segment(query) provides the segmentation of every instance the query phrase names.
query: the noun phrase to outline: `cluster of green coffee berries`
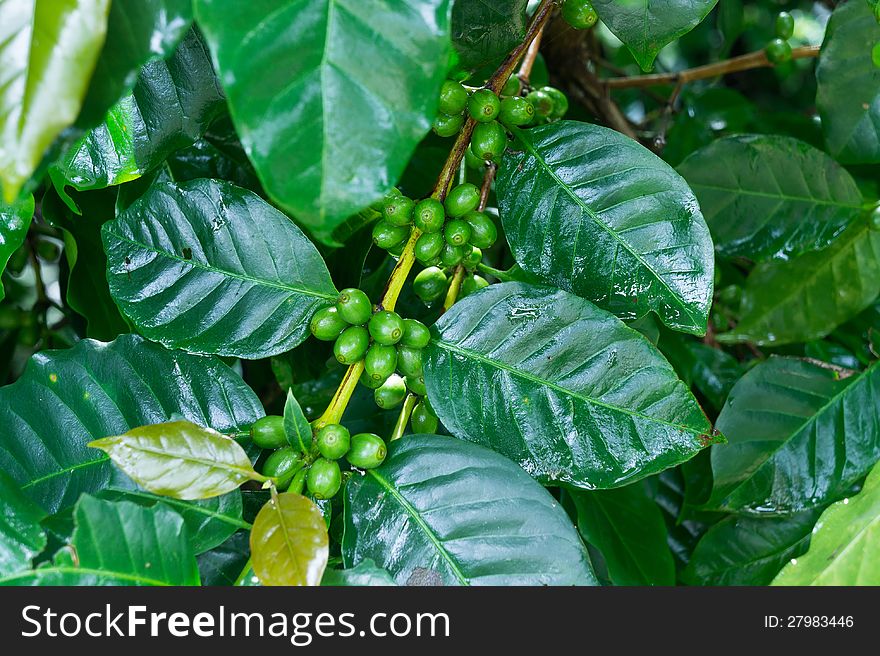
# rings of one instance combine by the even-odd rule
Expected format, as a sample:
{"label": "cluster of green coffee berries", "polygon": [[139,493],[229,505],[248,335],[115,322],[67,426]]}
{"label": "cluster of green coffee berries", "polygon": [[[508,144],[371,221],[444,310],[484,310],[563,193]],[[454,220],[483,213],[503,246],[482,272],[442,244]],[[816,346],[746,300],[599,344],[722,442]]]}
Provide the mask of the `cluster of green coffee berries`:
{"label": "cluster of green coffee berries", "polygon": [[774,64],[779,64],[791,60],[792,56],[792,49],[789,41],[793,35],[795,23],[793,17],[787,12],[782,11],[777,15],[775,23],[775,30],[776,38],[772,39],[767,45],[765,49],[765,54],[768,60]]}
{"label": "cluster of green coffee berries", "polygon": [[328,424],[316,431],[310,447],[306,453],[289,445],[282,417],[271,415],[262,418],[252,425],[250,435],[255,445],[272,451],[263,463],[262,474],[275,479],[277,489],[302,493],[304,489],[317,499],[330,499],[338,492],[342,484],[343,476],[338,460],[345,458],[351,466],[361,469],[371,469],[380,466],[388,453],[382,437],[372,433],[362,433],[351,436],[347,428],[339,424]]}
{"label": "cluster of green coffee berries", "polygon": [[589,0],[564,0],[562,7],[562,17],[570,26],[576,29],[587,29],[595,25],[598,20],[598,15],[592,4]]}

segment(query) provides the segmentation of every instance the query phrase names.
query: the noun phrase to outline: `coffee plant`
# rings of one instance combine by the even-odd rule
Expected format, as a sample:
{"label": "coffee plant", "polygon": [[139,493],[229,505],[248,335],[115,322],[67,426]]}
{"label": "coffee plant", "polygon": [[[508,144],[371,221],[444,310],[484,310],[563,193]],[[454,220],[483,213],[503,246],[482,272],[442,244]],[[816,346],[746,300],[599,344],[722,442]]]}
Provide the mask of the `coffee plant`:
{"label": "coffee plant", "polygon": [[727,585],[880,583],[880,7],[876,1],[740,0],[138,0],[0,0],[0,354],[0,583],[14,585]]}

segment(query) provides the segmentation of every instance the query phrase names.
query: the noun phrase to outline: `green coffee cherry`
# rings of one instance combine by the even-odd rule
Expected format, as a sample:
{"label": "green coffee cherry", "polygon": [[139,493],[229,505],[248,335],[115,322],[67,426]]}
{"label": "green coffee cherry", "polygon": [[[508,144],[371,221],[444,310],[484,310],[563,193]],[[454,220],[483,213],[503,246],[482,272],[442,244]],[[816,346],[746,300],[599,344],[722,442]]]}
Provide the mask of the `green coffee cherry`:
{"label": "green coffee cherry", "polygon": [[250,431],[250,436],[254,444],[264,449],[277,449],[289,445],[283,423],[283,417],[279,416],[270,415],[261,418],[252,425]]}
{"label": "green coffee cherry", "polygon": [[444,230],[444,236],[447,243],[456,246],[462,246],[468,243],[471,236],[472,229],[469,223],[462,219],[453,219],[446,223]]}
{"label": "green coffee cherry", "polygon": [[501,124],[496,121],[478,124],[473,131],[470,147],[471,152],[478,158],[487,161],[494,161],[500,158],[507,146],[507,135]]}
{"label": "green coffee cherry", "polygon": [[468,110],[471,117],[476,121],[481,122],[485,122],[493,120],[497,117],[500,111],[500,99],[489,89],[481,89],[474,92],[471,96],[468,103]]}
{"label": "green coffee cherry", "polygon": [[588,0],[565,0],[562,6],[562,17],[569,25],[575,29],[587,29],[595,25],[598,20],[598,15],[592,5]]}
{"label": "green coffee cherry", "polygon": [[378,343],[371,345],[366,354],[364,364],[366,373],[374,380],[380,383],[384,383],[391,374],[393,374],[397,366],[397,349],[393,346]]}
{"label": "green coffee cherry", "polygon": [[406,385],[410,391],[420,396],[424,396],[427,394],[423,376],[406,376],[405,381]]}
{"label": "green coffee cherry", "polygon": [[431,261],[438,257],[445,243],[443,235],[439,232],[422,234],[416,242],[414,249],[414,253],[417,260],[423,264]]}
{"label": "green coffee cherry", "polygon": [[337,307],[333,306],[316,311],[310,322],[310,330],[313,336],[322,341],[332,341],[338,338],[341,333],[350,325],[340,314]]}
{"label": "green coffee cherry", "polygon": [[565,94],[561,90],[549,86],[540,88],[543,92],[550,96],[553,101],[553,110],[550,116],[551,119],[560,119],[567,113],[569,106],[568,100]]}
{"label": "green coffee cherry", "polygon": [[377,406],[383,409],[391,409],[398,406],[406,396],[407,392],[406,386],[403,378],[395,374],[389,377],[382,386],[374,391],[374,400]]}
{"label": "green coffee cherry", "polygon": [[336,307],[341,317],[347,322],[352,325],[361,325],[366,323],[370,318],[372,314],[372,304],[366,294],[362,291],[356,288],[347,288],[342,290],[337,298]]}
{"label": "green coffee cherry", "polygon": [[421,349],[427,346],[430,340],[430,330],[422,323],[414,319],[404,319],[404,333],[400,343],[403,346],[417,349]]}
{"label": "green coffee cherry", "polygon": [[382,209],[383,218],[389,224],[395,226],[406,226],[411,223],[413,210],[415,204],[413,200],[404,196],[393,196],[384,201]]}
{"label": "green coffee cherry", "polygon": [[792,38],[794,32],[795,22],[793,17],[787,12],[783,11],[777,15],[775,23],[775,33],[778,38],[786,41]]}
{"label": "green coffee cherry", "polygon": [[534,107],[536,117],[543,118],[548,118],[553,114],[554,108],[553,98],[543,90],[539,89],[533,91],[526,96],[526,100]]}
{"label": "green coffee cherry", "polygon": [[459,82],[452,80],[446,80],[441,87],[439,106],[439,111],[448,115],[459,115],[466,109],[468,102],[468,94],[466,90]]}
{"label": "green coffee cherry", "polygon": [[461,129],[464,123],[464,118],[461,114],[455,115],[449,115],[441,113],[436,116],[432,126],[433,131],[440,137],[451,137],[457,134]]}
{"label": "green coffee cherry", "polygon": [[[303,492],[308,471],[308,468],[304,467],[296,472],[289,484],[288,491],[298,494],[302,494]],[[283,491],[285,487],[278,487],[279,491]]]}
{"label": "green coffee cherry", "polygon": [[306,482],[308,490],[316,499],[328,499],[333,497],[338,491],[341,486],[342,478],[339,466],[336,461],[323,458],[319,458],[312,463],[308,471]]}
{"label": "green coffee cherry", "polygon": [[[522,85],[518,76],[514,74],[509,77],[501,91],[501,96],[518,96],[520,93]],[[503,110],[503,99],[502,101],[502,112]]]}
{"label": "green coffee cherry", "polygon": [[365,370],[359,378],[359,382],[367,388],[373,390],[380,388],[385,381],[380,381],[374,380]]}
{"label": "green coffee cherry", "polygon": [[262,468],[262,472],[264,476],[275,478],[281,478],[290,474],[295,468],[299,466],[303,456],[297,449],[288,446],[272,452],[265,461]]}
{"label": "green coffee cherry", "polygon": [[445,294],[448,286],[446,277],[442,270],[436,267],[429,267],[418,273],[414,279],[413,284],[413,289],[416,295],[425,302],[433,301]]}
{"label": "green coffee cherry", "polygon": [[513,97],[505,98],[501,101],[501,107],[498,121],[507,125],[518,126],[527,125],[533,121],[535,116],[534,107],[524,98],[517,96]]}
{"label": "green coffee cherry", "polygon": [[339,424],[328,424],[319,429],[316,434],[316,446],[321,456],[329,460],[335,460],[341,458],[348,452],[350,444],[350,434],[347,428]]}
{"label": "green coffee cherry", "polygon": [[445,200],[445,212],[449,217],[458,218],[473,210],[478,206],[480,199],[480,191],[473,183],[464,183],[451,189]]}
{"label": "green coffee cherry", "polygon": [[472,212],[467,214],[464,218],[470,225],[472,229],[470,240],[472,245],[482,249],[490,248],[495,242],[498,235],[497,228],[491,217],[481,212]]}
{"label": "green coffee cherry", "polygon": [[471,252],[467,254],[463,260],[462,264],[469,269],[475,269],[482,260],[482,252],[480,248],[476,247],[472,247]]}
{"label": "green coffee cherry", "polygon": [[437,417],[430,408],[426,401],[424,400],[415,405],[410,418],[413,433],[436,433],[439,422]]}
{"label": "green coffee cherry", "polygon": [[53,242],[45,239],[41,239],[36,242],[35,250],[38,256],[42,259],[49,262],[53,262],[58,259],[60,252],[59,246]]}
{"label": "green coffee cherry", "polygon": [[774,64],[779,64],[791,60],[792,56],[792,50],[790,45],[787,41],[777,38],[769,42],[765,49],[765,54],[768,60],[769,61]]}
{"label": "green coffee cherry", "polygon": [[405,242],[409,235],[410,231],[409,226],[395,226],[384,220],[381,220],[375,224],[372,233],[373,242],[380,248],[388,250]]}
{"label": "green coffee cherry", "polygon": [[442,203],[436,199],[432,198],[428,198],[420,201],[415,205],[413,216],[413,221],[416,227],[423,232],[428,233],[437,232],[441,230],[445,221],[445,211]]}
{"label": "green coffee cherry", "polygon": [[334,354],[337,360],[342,364],[347,365],[351,365],[363,359],[369,347],[369,334],[366,328],[362,326],[351,326],[342,333],[334,344]]}
{"label": "green coffee cherry", "polygon": [[422,350],[415,348],[404,346],[398,346],[397,365],[398,370],[405,376],[413,376],[417,377],[422,375],[423,371],[422,358]]}
{"label": "green coffee cherry", "polygon": [[370,335],[376,343],[383,345],[394,345],[402,338],[404,327],[402,318],[396,313],[388,310],[378,312],[371,318],[368,326]]}
{"label": "green coffee cherry", "polygon": [[485,279],[478,275],[474,275],[465,279],[462,283],[459,296],[463,298],[480,289],[487,287],[489,283]]}
{"label": "green coffee cherry", "polygon": [[452,245],[447,242],[440,254],[440,262],[445,267],[452,267],[458,265],[464,258],[465,254],[465,250],[463,246]]}
{"label": "green coffee cherry", "polygon": [[387,449],[382,438],[375,434],[371,433],[361,433],[354,435],[351,439],[351,447],[346,457],[349,463],[353,466],[363,469],[371,469],[380,466],[385,459],[387,453]]}
{"label": "green coffee cherry", "polygon": [[470,168],[479,170],[485,165],[485,161],[480,159],[474,154],[470,148],[465,150],[465,159],[466,165]]}

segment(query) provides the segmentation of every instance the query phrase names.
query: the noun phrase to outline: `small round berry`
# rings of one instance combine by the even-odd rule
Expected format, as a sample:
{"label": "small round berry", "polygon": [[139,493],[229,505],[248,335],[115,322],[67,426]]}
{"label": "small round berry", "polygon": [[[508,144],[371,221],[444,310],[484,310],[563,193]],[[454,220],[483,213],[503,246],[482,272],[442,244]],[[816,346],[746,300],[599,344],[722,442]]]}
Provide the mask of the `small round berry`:
{"label": "small round berry", "polygon": [[459,115],[464,111],[467,106],[468,100],[468,93],[461,83],[453,80],[446,80],[441,87],[439,105],[439,111],[448,115]]}
{"label": "small round berry", "polygon": [[342,478],[339,466],[336,461],[323,458],[318,458],[313,462],[308,471],[306,482],[308,490],[316,499],[330,499],[337,493],[341,486]]}
{"label": "small round berry", "polygon": [[413,289],[416,295],[421,299],[426,302],[435,300],[446,293],[448,283],[445,275],[442,270],[436,267],[429,267],[418,273],[414,279],[413,284]]}
{"label": "small round berry", "polygon": [[399,405],[404,399],[407,393],[405,382],[401,377],[395,374],[389,377],[381,387],[377,388],[374,392],[374,400],[377,406],[383,409],[391,409]]}
{"label": "small round berry", "polygon": [[402,318],[395,312],[385,310],[375,313],[369,322],[369,333],[375,342],[382,345],[393,345],[400,341],[403,335],[404,327]]}
{"label": "small round berry", "polygon": [[447,243],[456,246],[462,246],[468,243],[471,235],[472,229],[469,223],[462,219],[453,219],[446,223],[444,230],[444,236]]}
{"label": "small round berry", "polygon": [[439,232],[442,228],[445,221],[445,213],[443,205],[439,200],[432,198],[428,198],[420,201],[415,205],[413,216],[413,221],[416,227],[421,231],[426,233]]}
{"label": "small round berry", "polygon": [[[499,122],[495,121],[478,124],[473,131],[470,147],[471,151],[476,157],[485,161],[493,161],[498,159],[504,152],[507,146],[507,136],[506,132]],[[476,205],[469,209],[474,210]]]}
{"label": "small round berry", "polygon": [[423,371],[422,358],[422,350],[415,348],[404,346],[398,346],[397,366],[399,371],[405,376],[421,376]]}
{"label": "small round berry", "polygon": [[388,248],[387,251],[389,254],[395,257],[399,257],[403,252],[406,246],[408,240],[404,240],[395,246]]}
{"label": "small round berry", "polygon": [[427,394],[423,376],[408,376],[404,379],[409,390],[420,396],[424,396]]}
{"label": "small round berry", "polygon": [[478,275],[474,275],[465,279],[462,283],[460,291],[460,298],[463,298],[483,288],[487,287],[489,283],[485,279]]}
{"label": "small round berry", "polygon": [[339,424],[328,424],[319,429],[316,434],[316,445],[321,456],[329,460],[336,460],[342,457],[348,452],[350,444],[350,434],[347,428]]}
{"label": "small round berry", "polygon": [[394,226],[405,226],[411,224],[413,209],[415,204],[413,200],[404,196],[395,196],[385,200],[382,209],[383,217],[386,222]]}
{"label": "small round berry", "polygon": [[336,306],[340,316],[347,322],[352,325],[361,325],[366,323],[372,314],[372,304],[366,294],[362,290],[355,288],[346,288],[341,291],[337,299]]}
{"label": "small round berry", "polygon": [[377,389],[382,385],[384,381],[380,381],[374,380],[365,370],[359,378],[359,382],[367,388],[373,390]]}
{"label": "small round berry", "polygon": [[516,97],[504,98],[501,102],[501,108],[498,120],[504,124],[508,125],[517,126],[527,125],[533,121],[535,116],[534,107],[524,98],[517,96]]}
{"label": "small round berry", "polygon": [[535,115],[540,118],[548,118],[553,114],[554,106],[553,98],[543,90],[539,89],[531,92],[526,96],[526,100],[532,105],[535,111]]}
{"label": "small round berry", "polygon": [[[522,83],[518,76],[514,74],[509,77],[501,91],[501,96],[517,96],[521,93]],[[503,106],[503,99],[502,104]]]}
{"label": "small round berry", "polygon": [[438,427],[439,422],[437,417],[427,403],[425,399],[418,403],[412,411],[410,420],[413,432],[418,434],[423,433],[432,434],[436,432]]}
{"label": "small round berry", "polygon": [[313,336],[322,341],[333,341],[350,325],[340,314],[337,307],[331,306],[317,311],[313,316],[310,322],[310,330]]}
{"label": "small round berry", "polygon": [[598,15],[593,7],[592,3],[587,0],[565,0],[562,7],[562,17],[569,25],[575,29],[587,29],[595,25],[598,20]]}
{"label": "small round berry", "polygon": [[787,41],[777,38],[769,42],[765,49],[765,54],[768,60],[774,64],[779,64],[791,60],[792,56],[792,50],[790,45]]}
{"label": "small round berry", "polygon": [[471,252],[466,255],[462,263],[466,267],[470,269],[475,269],[482,260],[482,252],[480,248],[474,246],[471,248]]}
{"label": "small round berry", "polygon": [[414,319],[404,319],[404,333],[400,343],[403,346],[417,349],[421,349],[427,346],[430,340],[430,330],[421,322]]}
{"label": "small round berry", "polygon": [[473,183],[464,183],[451,189],[445,200],[445,211],[448,216],[455,218],[460,217],[473,210],[478,206],[480,199],[480,191]]}
{"label": "small round berry", "polygon": [[560,119],[567,113],[569,106],[568,97],[561,91],[553,87],[547,86],[540,89],[545,93],[551,97],[553,101],[553,110],[550,116],[553,119]]}
{"label": "small round berry", "polygon": [[474,154],[470,148],[465,150],[465,162],[467,167],[478,170],[485,166],[485,161],[481,159]]}
{"label": "small round berry", "polygon": [[301,452],[293,447],[288,446],[272,452],[263,463],[262,472],[264,476],[275,478],[281,478],[289,475],[300,463],[303,457]]}
{"label": "small round berry", "polygon": [[259,419],[251,426],[250,433],[251,438],[255,445],[264,449],[277,449],[289,445],[283,423],[283,416],[268,415]]}
{"label": "small round berry", "polygon": [[416,242],[414,249],[414,253],[417,260],[424,264],[433,260],[438,257],[445,243],[443,235],[438,231],[433,233],[423,233]]}
{"label": "small round berry", "polygon": [[355,435],[351,439],[351,447],[346,457],[349,463],[353,466],[363,469],[370,469],[375,468],[382,464],[387,454],[387,449],[385,444],[381,437],[373,433],[360,433]]}
{"label": "small round berry", "polygon": [[351,365],[363,359],[369,347],[369,334],[366,328],[362,326],[351,326],[342,333],[334,344],[334,354],[337,360],[342,364],[347,365]]}
{"label": "small round berry", "polygon": [[468,103],[468,110],[471,117],[478,122],[485,122],[493,120],[497,117],[500,110],[500,99],[489,89],[479,89],[472,94]]}
{"label": "small round berry", "polygon": [[393,346],[376,343],[369,348],[366,354],[364,364],[366,373],[375,381],[381,384],[385,382],[391,374],[393,374],[397,366],[397,349]]}
{"label": "small round berry", "polygon": [[463,246],[457,246],[447,243],[441,252],[440,259],[441,264],[445,267],[452,267],[458,265],[463,259],[465,255],[465,250]]}
{"label": "small round berry", "polygon": [[471,225],[472,231],[470,241],[472,245],[482,249],[490,248],[494,244],[497,239],[498,233],[497,228],[491,217],[484,213],[480,212],[472,212],[465,215],[464,219]]}
{"label": "small round berry", "polygon": [[787,40],[791,39],[794,33],[795,22],[790,13],[783,11],[778,14],[775,21],[775,32],[777,37],[783,40]]}
{"label": "small round berry", "polygon": [[372,233],[372,238],[374,243],[380,248],[388,250],[405,242],[409,235],[410,231],[409,226],[395,226],[384,220],[381,220],[375,224]]}
{"label": "small round berry", "polygon": [[437,115],[432,125],[433,130],[439,137],[451,137],[457,134],[461,129],[464,123],[464,117],[460,114],[450,116],[442,113]]}

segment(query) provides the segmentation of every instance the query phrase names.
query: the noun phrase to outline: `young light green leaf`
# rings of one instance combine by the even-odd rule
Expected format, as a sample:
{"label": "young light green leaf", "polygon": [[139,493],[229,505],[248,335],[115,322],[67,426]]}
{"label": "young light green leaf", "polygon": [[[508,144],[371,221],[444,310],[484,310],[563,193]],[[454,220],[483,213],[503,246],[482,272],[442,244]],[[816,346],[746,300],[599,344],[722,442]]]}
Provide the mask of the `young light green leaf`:
{"label": "young light green leaf", "polygon": [[307,226],[325,233],[380,197],[396,182],[419,141],[425,136],[436,112],[438,91],[445,76],[449,49],[450,0],[394,0],[378,3],[349,0],[260,0],[244,3],[237,0],[197,0],[197,19],[209,42],[228,97],[235,125],[268,193]]}
{"label": "young light green leaf", "polygon": [[430,400],[444,426],[458,437],[479,443],[512,458],[539,481],[588,489],[618,487],[686,461],[714,439],[711,424],[670,365],[647,339],[592,303],[563,291],[520,283],[495,284],[458,302],[435,324],[434,337],[425,351],[424,376]]}
{"label": "young light green leaf", "polygon": [[0,156],[0,187],[7,203],[12,203],[39,163],[45,151],[59,134],[76,120],[105,37],[110,0],[57,0],[53,3],[34,0],[0,0]]}
{"label": "young light green leaf", "polygon": [[719,0],[678,0],[674,2],[665,2],[661,0],[593,0],[592,4],[603,22],[629,49],[643,70],[647,71],[652,68],[655,58],[662,48],[694,28],[706,17]]}
{"label": "young light green leaf", "polygon": [[824,506],[842,496],[867,473],[880,456],[880,363],[843,378],[837,370],[795,358],[772,357],[749,371],[733,388],[717,422],[718,429],[722,430],[730,443],[712,449],[713,490],[707,508],[755,514],[787,514]]}
{"label": "young light green leaf", "polygon": [[30,568],[32,559],[45,548],[47,541],[40,523],[47,514],[22,494],[14,480],[0,470],[0,578]]}
{"label": "young light green leaf", "polygon": [[283,493],[276,496],[264,505],[255,519],[250,540],[253,570],[263,585],[285,586],[319,586],[327,564],[329,555],[329,540],[323,514],[314,503],[302,495],[291,493]]}
{"label": "young light green leaf", "polygon": [[157,183],[102,230],[107,257],[110,291],[122,311],[146,337],[189,352],[218,354],[257,359],[289,350],[307,338],[309,320],[316,310],[331,304],[338,294],[318,250],[287,217],[253,193],[222,181],[201,179],[180,184]]}
{"label": "young light green leaf", "polygon": [[809,549],[806,554],[790,561],[773,581],[771,585],[800,586],[812,585],[835,586],[880,586],[880,466],[875,466],[858,494],[831,505],[819,518],[813,531]]}
{"label": "young light green leaf", "polygon": [[87,446],[105,451],[117,466],[148,492],[183,500],[206,499],[230,492],[248,480],[267,480],[254,470],[246,453],[234,440],[208,428],[201,427],[188,421],[173,421],[135,428],[123,434],[93,441]]}
{"label": "young light green leaf", "polygon": [[473,444],[438,435],[414,435],[389,443],[389,455],[382,466],[350,479],[347,485],[343,555],[345,566],[350,568],[370,559],[389,571],[399,585],[597,585],[588,555],[568,517],[556,500],[514,463],[493,452]]}
{"label": "young light green leaf", "polygon": [[476,70],[483,67],[497,66],[511,50],[525,38],[527,0],[480,0],[476,1],[458,1],[453,4],[451,19],[451,32],[453,45],[458,55],[458,66],[466,70]]}
{"label": "young light green leaf", "polygon": [[788,259],[803,253],[824,248],[862,213],[862,195],[851,175],[823,152],[795,139],[778,135],[741,135],[720,139],[692,154],[678,168],[697,195],[718,252],[726,257],[741,256],[757,261],[773,258]]}
{"label": "young light green leaf", "polygon": [[525,270],[538,276],[542,281],[588,299],[623,319],[634,319],[654,310],[670,328],[703,335],[712,295],[714,265],[712,241],[697,202],[687,184],[671,167],[633,140],[613,130],[585,123],[563,121],[527,130],[514,130],[515,144],[502,161],[497,180],[499,206],[506,235],[516,261]]}
{"label": "young light green leaf", "polygon": [[307,454],[310,452],[313,438],[311,426],[302,410],[291,389],[288,389],[288,391],[283,413],[283,423],[288,442],[295,448],[299,449],[302,453]]}
{"label": "young light green leaf", "polygon": [[[9,205],[0,198],[0,274],[2,274],[11,255],[23,244],[29,228],[34,211],[34,199],[31,194],[27,194]],[[0,283],[0,300],[4,299],[5,293],[4,286]]]}

